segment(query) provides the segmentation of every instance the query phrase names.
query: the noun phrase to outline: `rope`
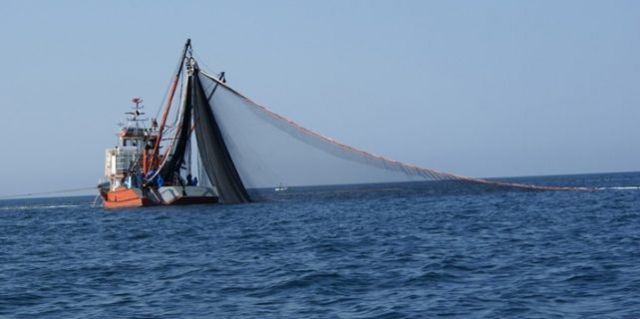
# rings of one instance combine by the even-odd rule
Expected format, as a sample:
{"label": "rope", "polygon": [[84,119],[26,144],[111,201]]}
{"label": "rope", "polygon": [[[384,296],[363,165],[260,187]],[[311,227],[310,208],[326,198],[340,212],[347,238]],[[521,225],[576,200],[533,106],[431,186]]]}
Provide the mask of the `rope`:
{"label": "rope", "polygon": [[74,189],[63,190],[51,191],[44,192],[30,193],[21,194],[7,195],[2,195],[1,194],[0,199],[14,198],[25,197],[37,196],[48,195],[57,194],[70,193],[82,191],[87,190],[95,190],[97,186],[91,186],[93,187],[89,187]]}

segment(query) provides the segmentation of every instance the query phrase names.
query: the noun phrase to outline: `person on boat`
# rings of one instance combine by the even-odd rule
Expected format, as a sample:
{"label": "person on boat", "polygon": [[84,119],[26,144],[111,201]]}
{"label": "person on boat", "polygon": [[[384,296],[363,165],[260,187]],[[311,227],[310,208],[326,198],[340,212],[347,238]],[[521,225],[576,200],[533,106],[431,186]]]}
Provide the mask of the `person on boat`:
{"label": "person on boat", "polygon": [[187,186],[194,186],[192,176],[191,174],[188,174],[186,178],[187,182]]}
{"label": "person on boat", "polygon": [[156,179],[158,187],[160,187],[164,186],[164,178],[163,180],[162,176],[158,175]]}
{"label": "person on boat", "polygon": [[193,185],[191,186],[196,186],[198,185],[198,181],[197,177],[193,177],[193,181],[192,179]]}
{"label": "person on boat", "polygon": [[151,178],[155,175],[155,171],[154,169],[150,169],[145,178],[146,181],[147,182],[142,185],[145,186],[153,186],[155,185],[155,181],[152,179]]}
{"label": "person on boat", "polygon": [[136,182],[136,187],[138,187],[143,184],[144,180],[144,174],[143,172],[139,172],[137,175]]}

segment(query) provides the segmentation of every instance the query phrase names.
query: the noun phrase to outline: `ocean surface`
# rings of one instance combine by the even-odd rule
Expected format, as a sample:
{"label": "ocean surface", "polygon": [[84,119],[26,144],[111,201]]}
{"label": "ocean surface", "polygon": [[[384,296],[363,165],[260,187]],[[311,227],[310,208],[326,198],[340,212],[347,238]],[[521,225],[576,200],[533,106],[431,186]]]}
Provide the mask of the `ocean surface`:
{"label": "ocean surface", "polygon": [[545,185],[601,187],[599,191],[516,191],[500,189],[461,189],[453,187],[440,191],[390,185],[369,189],[355,187],[294,189],[262,194],[266,201],[242,205],[221,205],[110,210],[92,206],[93,197],[0,200],[0,318],[437,318],[640,318],[640,189],[640,173],[609,174],[526,178],[513,181]]}

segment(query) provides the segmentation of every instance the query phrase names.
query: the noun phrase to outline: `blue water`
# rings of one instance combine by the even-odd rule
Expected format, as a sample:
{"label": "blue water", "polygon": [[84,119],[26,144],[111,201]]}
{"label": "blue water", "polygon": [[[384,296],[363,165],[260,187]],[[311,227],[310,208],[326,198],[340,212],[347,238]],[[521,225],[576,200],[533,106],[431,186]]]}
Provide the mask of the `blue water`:
{"label": "blue water", "polygon": [[[272,194],[269,202],[227,206],[223,205],[112,210],[91,207],[92,197],[0,201],[0,318],[429,318],[434,317],[495,318],[640,318],[640,190],[608,190],[585,192],[477,190],[469,192],[434,192],[385,187],[376,190],[342,189],[309,189]],[[539,184],[603,187],[640,185],[640,173],[529,178],[517,181]]]}

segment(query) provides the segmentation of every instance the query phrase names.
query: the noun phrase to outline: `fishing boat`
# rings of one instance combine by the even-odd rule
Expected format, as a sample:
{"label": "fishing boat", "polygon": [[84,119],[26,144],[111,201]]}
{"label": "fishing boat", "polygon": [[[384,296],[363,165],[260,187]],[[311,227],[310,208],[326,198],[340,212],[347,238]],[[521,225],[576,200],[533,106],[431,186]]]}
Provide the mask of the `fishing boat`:
{"label": "fishing boat", "polygon": [[152,169],[147,168],[150,158],[149,152],[159,139],[160,133],[153,121],[150,128],[144,127],[144,120],[139,117],[145,114],[142,110],[142,99],[134,97],[132,111],[126,113],[129,117],[128,122],[118,134],[119,142],[117,146],[107,149],[105,155],[105,174],[108,179],[106,183],[101,183],[99,187],[104,206],[108,208],[137,207],[163,205],[204,204],[217,203],[218,198],[213,187],[197,186],[197,176],[195,179],[189,174],[184,178],[176,172],[171,180],[166,180]]}
{"label": "fishing boat", "polygon": [[298,186],[324,186],[427,182],[429,187],[458,188],[494,187],[539,190],[574,190],[578,188],[529,185],[465,177],[407,164],[363,151],[317,133],[278,114],[255,102],[228,85],[224,73],[201,69],[192,52],[191,41],[187,40],[181,55],[178,66],[170,87],[160,121],[143,119],[142,99],[136,98],[132,109],[128,114],[128,123],[121,129],[117,146],[106,150],[105,165],[106,182],[97,185],[105,207],[109,208],[166,205],[223,203],[228,204],[252,202],[248,189],[260,200],[260,193],[255,190],[271,189],[278,193],[288,190],[280,181],[285,180]]}
{"label": "fishing boat", "polygon": [[[173,79],[160,124],[154,117],[150,120],[144,119],[142,99],[136,97],[132,100],[134,105],[128,114],[127,123],[118,133],[118,143],[115,147],[107,149],[105,155],[105,173],[106,181],[97,185],[105,208],[143,207],[148,206],[202,204],[249,202],[249,197],[234,167],[212,114],[206,114],[210,105],[202,97],[203,93],[202,86],[198,80],[199,68],[191,53],[191,43],[188,39],[182,54],[179,67]],[[191,149],[193,135],[198,135],[198,144],[206,155],[201,164],[208,185],[200,185],[197,176],[192,172]],[[173,99],[180,82],[184,88],[175,121],[172,126],[167,123]],[[200,123],[192,119],[197,112],[204,113],[199,115]],[[172,135],[165,139],[169,131],[173,131]]]}

